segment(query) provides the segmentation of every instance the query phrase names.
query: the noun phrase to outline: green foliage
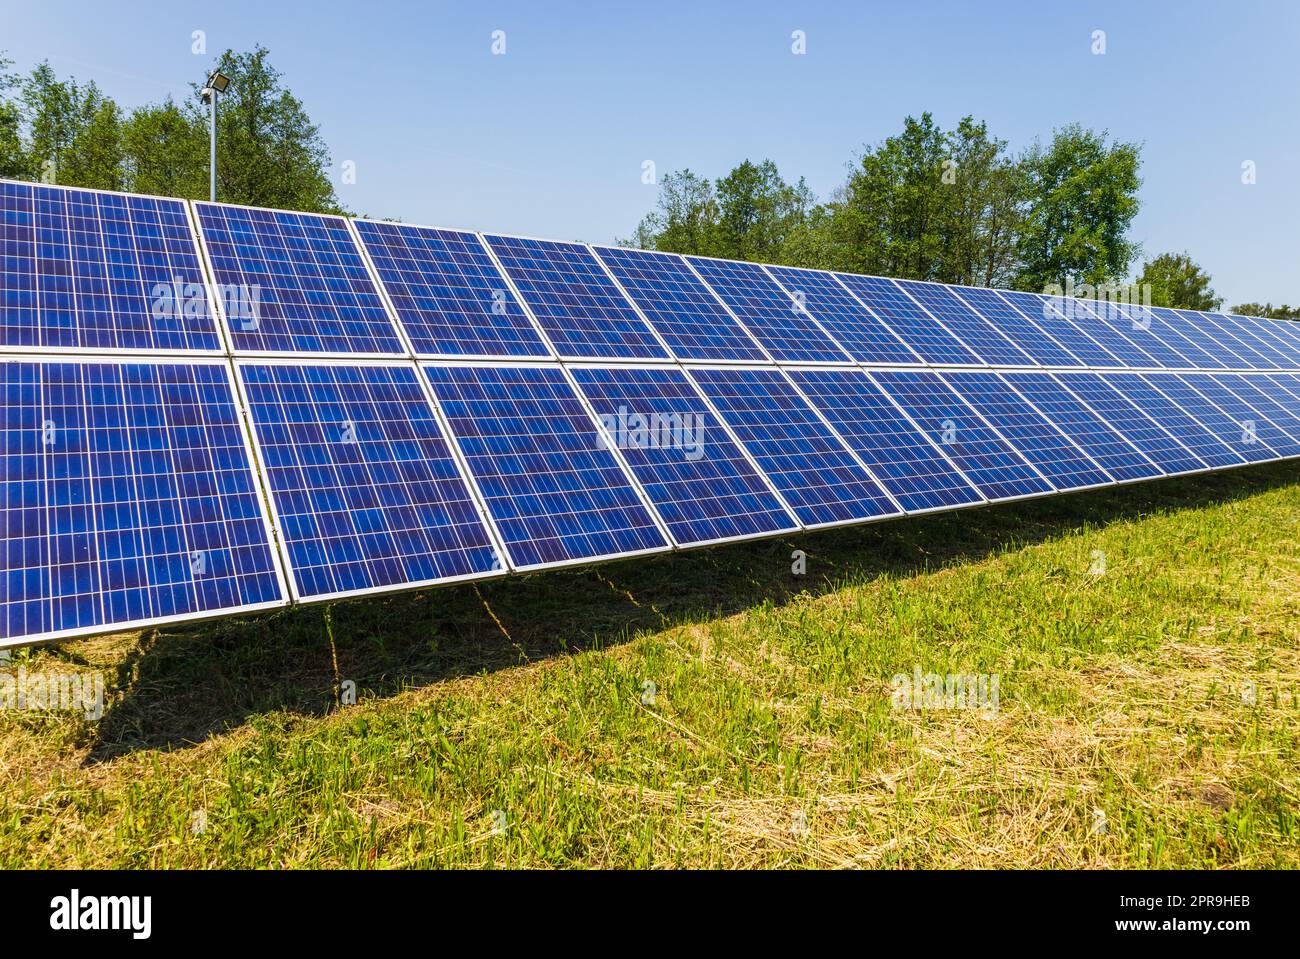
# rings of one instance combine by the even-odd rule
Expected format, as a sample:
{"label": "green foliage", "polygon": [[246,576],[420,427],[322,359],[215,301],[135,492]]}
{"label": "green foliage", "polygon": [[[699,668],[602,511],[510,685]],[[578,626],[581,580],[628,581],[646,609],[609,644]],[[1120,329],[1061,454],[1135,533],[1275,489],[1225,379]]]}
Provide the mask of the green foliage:
{"label": "green foliage", "polygon": [[1231,308],[1231,312],[1240,315],[1295,321],[1300,321],[1300,307],[1292,307],[1286,304],[1281,304],[1275,307],[1270,303],[1263,304],[1251,302],[1237,305]]}
{"label": "green foliage", "polygon": [[1136,144],[1107,143],[1107,136],[1072,125],[1057,131],[1048,147],[1035,144],[1022,159],[1031,200],[1019,243],[1021,267],[1016,286],[1021,289],[1040,290],[1052,284],[1105,284],[1126,277],[1137,247],[1128,237],[1129,227],[1138,210],[1140,150]]}
{"label": "green foliage", "polygon": [[1139,287],[1150,286],[1151,305],[1181,309],[1216,311],[1224,301],[1215,295],[1211,285],[1211,277],[1186,253],[1179,254],[1165,253],[1144,264],[1137,281]]}
{"label": "green foliage", "polygon": [[[195,198],[208,196],[209,156],[209,108],[196,96],[179,105],[171,100],[139,107],[128,116],[94,84],[58,77],[48,63],[42,63],[20,81],[4,73],[10,62],[0,57],[0,176],[22,179],[47,179],[60,184]],[[223,201],[306,211],[342,212],[329,174],[329,155],[318,128],[269,62],[268,50],[259,46],[250,53],[225,52],[215,63],[232,81],[218,109],[218,196]],[[4,95],[11,88],[18,94],[12,101]]]}

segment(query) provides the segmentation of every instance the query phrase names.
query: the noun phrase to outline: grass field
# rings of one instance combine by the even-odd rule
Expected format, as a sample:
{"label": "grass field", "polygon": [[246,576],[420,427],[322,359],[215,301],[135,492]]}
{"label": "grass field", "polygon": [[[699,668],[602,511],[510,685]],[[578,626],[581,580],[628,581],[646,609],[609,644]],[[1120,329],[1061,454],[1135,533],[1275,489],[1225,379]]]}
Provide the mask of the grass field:
{"label": "grass field", "polygon": [[[104,671],[109,707],[99,722],[64,713],[0,711],[0,866],[358,867],[1296,867],[1300,861],[1300,466],[1279,465],[468,587],[338,605],[316,608],[19,652],[4,669]],[[997,711],[894,709],[891,677],[916,671],[997,675]],[[358,704],[336,706],[338,680],[356,683]],[[791,575],[792,550],[807,551],[807,575]]]}

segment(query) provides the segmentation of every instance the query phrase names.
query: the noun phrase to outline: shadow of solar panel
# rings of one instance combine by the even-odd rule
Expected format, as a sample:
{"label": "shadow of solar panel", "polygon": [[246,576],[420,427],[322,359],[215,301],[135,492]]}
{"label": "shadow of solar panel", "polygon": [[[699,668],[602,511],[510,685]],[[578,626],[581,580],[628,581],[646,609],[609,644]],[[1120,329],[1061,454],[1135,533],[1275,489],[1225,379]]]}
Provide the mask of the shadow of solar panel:
{"label": "shadow of solar panel", "polygon": [[668,353],[642,318],[638,315],[590,249],[582,244],[531,239],[486,233],[485,240],[563,359],[669,359]]}
{"label": "shadow of solar panel", "polygon": [[899,371],[872,371],[871,376],[980,491],[990,501],[1020,499],[1054,492],[1054,487],[1017,451],[984,422],[970,405],[934,372]]}
{"label": "shadow of solar panel", "polygon": [[899,515],[901,511],[780,371],[772,369],[702,368],[690,368],[692,378],[806,527],[834,526]]}
{"label": "shadow of solar panel", "polygon": [[302,362],[261,363],[245,360],[238,364],[263,469],[297,598],[316,600],[505,574],[505,569],[452,454],[414,367],[400,364],[349,365]]}
{"label": "shadow of solar panel", "polygon": [[678,255],[621,248],[595,247],[595,252],[614,275],[625,291],[662,337],[676,357],[683,360],[764,361],[767,356],[753,339],[721,305],[710,290]]}
{"label": "shadow of solar panel", "polygon": [[772,356],[778,362],[845,362],[852,359],[819,328],[817,324],[788,291],[784,289],[758,264],[692,256],[687,258],[709,286]]}
{"label": "shadow of solar panel", "polygon": [[0,181],[0,347],[60,350],[219,352],[222,345],[209,304],[199,253],[184,201],[43,185]]}
{"label": "shadow of solar panel", "polygon": [[1005,372],[1001,377],[1040,413],[1067,436],[1095,463],[1116,480],[1124,482],[1161,477],[1164,473],[1155,463],[1101,417],[1063,387],[1060,381],[1047,373],[1033,373]]}
{"label": "shadow of solar panel", "polygon": [[508,358],[550,357],[550,352],[475,233],[354,219],[357,231],[417,355],[427,357]]}
{"label": "shadow of solar panel", "polygon": [[882,278],[836,272],[837,279],[878,316],[926,363],[976,366],[983,365],[979,357],[911,298],[894,281]]}
{"label": "shadow of solar panel", "polygon": [[1193,385],[1192,375],[1148,373],[1142,377],[1167,396],[1183,410],[1203,425],[1222,443],[1243,459],[1250,462],[1259,462],[1277,458],[1277,454],[1260,435],[1258,417],[1237,403],[1232,404],[1232,409],[1224,410],[1208,398]]}
{"label": "shadow of solar panel", "polygon": [[66,361],[22,359],[0,362],[0,380],[4,409],[4,455],[0,462],[5,540],[0,572],[0,642],[60,638],[283,605],[286,601],[226,365],[220,362]]}
{"label": "shadow of solar panel", "polygon": [[913,365],[920,362],[920,357],[896,335],[829,272],[789,267],[767,266],[768,270],[804,307],[845,351],[858,361],[884,365],[896,364]]}
{"label": "shadow of solar panel", "polygon": [[1199,472],[1209,468],[1207,464],[1181,443],[1159,423],[1104,380],[1099,374],[1088,372],[1054,374],[1054,378],[1142,452],[1168,475]]}
{"label": "shadow of solar panel", "polygon": [[944,286],[934,283],[902,279],[894,281],[932,316],[936,318],[986,364],[996,366],[1033,366],[1035,361],[998,329]]}
{"label": "shadow of solar panel", "polygon": [[408,355],[343,217],[278,211],[198,202],[194,205],[233,349],[238,353],[318,353],[353,355]]}
{"label": "shadow of solar panel", "polygon": [[571,373],[677,543],[691,546],[799,530],[797,523],[722,426],[686,375],[676,368],[595,368],[577,367]]}
{"label": "shadow of solar panel", "polygon": [[985,498],[967,481],[933,442],[910,421],[869,377],[859,370],[822,369],[792,369],[786,371],[806,397],[827,418],[843,440],[869,466],[877,479],[910,514],[981,504]]}
{"label": "shadow of solar panel", "polygon": [[671,547],[616,458],[598,432],[595,422],[559,367],[463,366],[426,365],[424,369],[514,567],[522,569],[558,566],[667,550]]}

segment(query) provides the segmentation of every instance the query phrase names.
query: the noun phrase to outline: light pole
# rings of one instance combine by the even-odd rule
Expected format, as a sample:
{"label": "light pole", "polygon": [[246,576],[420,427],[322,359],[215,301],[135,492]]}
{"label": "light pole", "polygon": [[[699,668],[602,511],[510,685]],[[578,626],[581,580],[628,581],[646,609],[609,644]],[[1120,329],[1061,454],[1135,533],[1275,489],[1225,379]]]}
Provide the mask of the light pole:
{"label": "light pole", "polygon": [[229,78],[216,69],[209,76],[204,87],[200,92],[203,102],[210,105],[210,201],[217,202],[217,104],[218,95],[226,91],[230,82]]}

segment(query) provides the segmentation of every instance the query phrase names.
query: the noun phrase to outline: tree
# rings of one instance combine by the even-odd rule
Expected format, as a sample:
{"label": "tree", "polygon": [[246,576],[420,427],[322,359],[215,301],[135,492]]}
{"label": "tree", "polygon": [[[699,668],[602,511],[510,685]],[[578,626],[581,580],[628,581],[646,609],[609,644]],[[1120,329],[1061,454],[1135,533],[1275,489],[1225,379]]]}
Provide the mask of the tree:
{"label": "tree", "polygon": [[32,175],[30,159],[23,145],[21,134],[22,113],[20,105],[9,98],[8,91],[15,89],[18,82],[15,76],[7,72],[12,65],[12,61],[0,54],[0,177],[14,179],[27,179]]}
{"label": "tree", "polygon": [[202,198],[208,197],[208,130],[190,114],[182,111],[170,98],[161,104],[142,107],[134,111],[127,120],[122,131],[122,143],[127,180],[132,191],[154,195]]}
{"label": "tree", "polygon": [[84,124],[84,118],[79,106],[81,95],[74,80],[61,81],[46,61],[35,68],[21,83],[21,94],[23,118],[27,133],[28,146],[27,150],[32,166],[39,167],[41,176],[52,181],[57,181],[64,156]]}
{"label": "tree", "polygon": [[1036,145],[1025,154],[1024,163],[1031,200],[1018,246],[1022,265],[1016,284],[1020,289],[1041,290],[1050,285],[1087,283],[1099,286],[1126,276],[1138,248],[1127,236],[1138,207],[1140,148],[1132,143],[1107,143],[1107,135],[1072,125],[1056,132],[1049,147]]}
{"label": "tree", "polygon": [[[249,205],[319,212],[342,212],[329,172],[330,158],[317,124],[312,123],[301,101],[282,85],[282,75],[270,65],[268,50],[259,46],[249,53],[237,54],[227,49],[215,66],[231,80],[228,91],[221,96],[218,112],[218,187],[221,200]],[[189,107],[190,120],[202,124],[208,109],[196,100]]]}
{"label": "tree", "polygon": [[713,251],[718,215],[717,199],[712,182],[687,169],[665,175],[661,183],[655,209],[642,219],[633,238],[623,243],[641,248],[706,256]]}
{"label": "tree", "polygon": [[125,169],[122,144],[122,114],[117,104],[103,96],[92,83],[81,92],[81,98],[77,108],[79,115],[76,131],[58,169],[58,181],[68,185],[119,191],[125,189]]}
{"label": "tree", "polygon": [[960,121],[956,130],[946,135],[948,147],[942,180],[947,189],[940,219],[942,253],[933,278],[944,282],[986,286],[1004,286],[1010,283],[1017,267],[1016,243],[1024,213],[1025,179],[1021,166],[1008,154],[1006,141],[990,137],[985,124],[967,116]]}
{"label": "tree", "polygon": [[1241,304],[1231,307],[1231,312],[1240,315],[1294,321],[1300,321],[1300,307],[1294,307],[1284,304],[1275,307],[1270,303],[1263,304],[1252,302]]}
{"label": "tree", "polygon": [[1150,287],[1151,305],[1183,309],[1216,311],[1224,301],[1215,295],[1211,285],[1211,277],[1185,253],[1179,254],[1165,253],[1145,263],[1137,281],[1139,288]]}
{"label": "tree", "polygon": [[771,159],[758,164],[746,160],[717,182],[715,188],[718,214],[714,237],[714,255],[741,260],[772,260],[778,258],[783,246],[792,233],[806,218],[815,201],[803,178],[795,184],[786,183]]}

